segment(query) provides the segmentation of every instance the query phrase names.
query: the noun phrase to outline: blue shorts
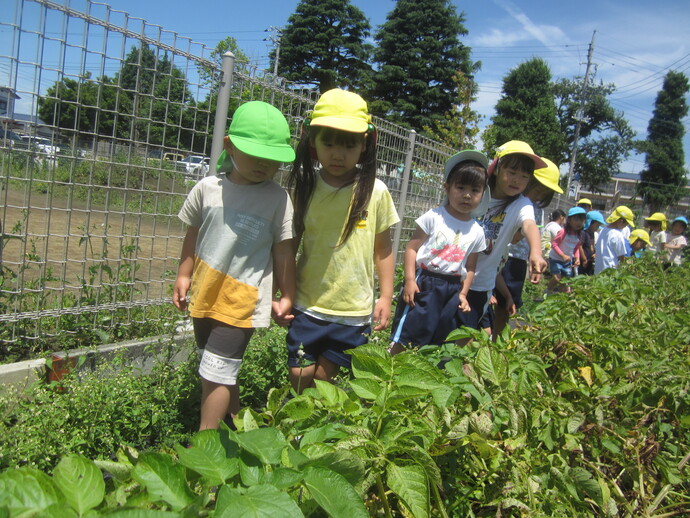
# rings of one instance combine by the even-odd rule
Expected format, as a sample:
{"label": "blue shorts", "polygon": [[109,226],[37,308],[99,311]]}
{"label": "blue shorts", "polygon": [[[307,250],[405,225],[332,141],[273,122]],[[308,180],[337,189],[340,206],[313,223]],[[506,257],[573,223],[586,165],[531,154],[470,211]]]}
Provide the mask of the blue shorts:
{"label": "blue shorts", "polygon": [[445,342],[448,335],[462,324],[460,317],[459,304],[459,294],[462,288],[462,281],[460,277],[438,274],[418,269],[416,279],[417,284],[420,291],[414,296],[415,306],[411,308],[403,299],[403,290],[399,295],[393,322],[390,341],[410,347],[419,347],[425,345],[440,345]]}
{"label": "blue shorts", "polygon": [[[475,329],[481,329],[484,327],[490,327],[489,315],[487,313],[490,292],[482,291],[478,291],[470,289],[467,298],[469,304],[471,308],[470,313],[462,313],[463,325]],[[489,325],[483,325],[488,322]]]}
{"label": "blue shorts", "polygon": [[[527,260],[509,257],[506,262],[500,273],[503,277],[514,302],[516,309],[522,307],[522,294],[527,272]],[[505,308],[506,301],[502,294],[497,290],[495,290],[495,296],[499,306]]]}
{"label": "blue shorts", "polygon": [[351,326],[322,320],[297,310],[292,310],[295,317],[291,323],[286,338],[286,342],[288,350],[288,366],[293,367],[300,367],[300,360],[298,353],[301,344],[304,353],[301,359],[303,366],[314,364],[321,355],[339,366],[350,367],[352,358],[345,351],[368,343],[371,332],[371,325]]}
{"label": "blue shorts", "polygon": [[552,275],[557,275],[560,277],[574,277],[571,261],[566,262],[550,258],[549,261],[549,265],[550,271]]}

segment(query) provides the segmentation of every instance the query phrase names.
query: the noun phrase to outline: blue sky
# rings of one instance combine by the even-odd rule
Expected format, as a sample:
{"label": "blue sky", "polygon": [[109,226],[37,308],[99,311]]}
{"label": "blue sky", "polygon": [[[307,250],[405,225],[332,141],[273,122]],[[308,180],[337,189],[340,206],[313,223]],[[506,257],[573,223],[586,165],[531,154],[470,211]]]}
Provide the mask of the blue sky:
{"label": "blue sky", "polygon": [[[655,99],[667,71],[672,69],[690,74],[690,9],[680,0],[639,1],[581,0],[574,2],[545,2],[534,0],[483,0],[465,1],[453,0],[459,12],[463,13],[469,34],[461,41],[472,48],[472,59],[482,61],[482,71],[476,75],[480,90],[477,101],[473,106],[488,122],[500,93],[503,77],[516,65],[535,56],[545,59],[550,65],[554,78],[583,76],[585,68],[588,46],[596,29],[593,64],[596,80],[617,84],[618,92],[611,97],[612,105],[623,112],[640,138],[644,138]],[[105,0],[115,9],[157,25],[212,48],[226,36],[233,36],[250,59],[267,68],[269,48],[265,30],[272,26],[284,26],[298,4],[297,0],[210,1],[178,2],[155,0]],[[351,0],[370,20],[374,32],[395,4],[394,0]],[[643,157],[634,157],[621,167],[624,172],[637,172],[644,167]],[[685,148],[686,164],[690,164],[690,116],[684,119],[686,129]],[[82,2],[74,0],[69,3],[77,10]]]}

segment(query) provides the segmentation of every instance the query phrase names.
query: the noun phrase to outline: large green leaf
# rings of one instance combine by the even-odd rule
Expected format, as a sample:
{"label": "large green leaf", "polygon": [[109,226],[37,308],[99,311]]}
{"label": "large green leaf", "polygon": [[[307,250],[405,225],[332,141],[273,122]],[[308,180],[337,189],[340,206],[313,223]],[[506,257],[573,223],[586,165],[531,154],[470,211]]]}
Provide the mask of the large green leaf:
{"label": "large green leaf", "polygon": [[319,466],[311,466],[304,469],[304,482],[316,502],[333,518],[367,518],[369,515],[362,500],[353,487],[343,476],[330,469]]}
{"label": "large green leaf", "polygon": [[365,347],[363,346],[356,349],[353,355],[352,362],[352,368],[353,372],[357,378],[369,378],[388,381],[393,377],[393,370],[392,359],[385,349],[378,347]]}
{"label": "large green leaf", "polygon": [[508,363],[502,353],[491,346],[484,346],[479,349],[475,362],[475,364],[481,376],[485,379],[500,387],[508,381]]}
{"label": "large green leaf", "polygon": [[314,380],[315,385],[318,392],[321,396],[328,406],[338,406],[349,399],[343,390],[329,382],[318,380]]}
{"label": "large green leaf", "polygon": [[305,395],[301,395],[294,398],[285,403],[285,404],[276,414],[276,420],[280,421],[283,419],[303,420],[311,416],[314,410],[314,406],[312,400]]}
{"label": "large green leaf", "polygon": [[410,514],[416,518],[428,518],[430,513],[430,507],[429,486],[427,477],[424,468],[418,465],[413,465],[399,466],[390,462],[387,469],[387,477],[386,481],[389,488],[394,492],[409,511]]}
{"label": "large green leaf", "polygon": [[326,425],[310,429],[306,432],[304,434],[300,441],[300,448],[312,443],[321,442],[325,442],[346,437],[348,436],[348,433],[342,429],[342,425],[334,423],[327,423]]}
{"label": "large green leaf", "polygon": [[288,494],[271,485],[257,485],[249,488],[245,491],[227,486],[220,487],[214,518],[303,518],[304,514]]}
{"label": "large green leaf", "polygon": [[192,446],[187,448],[180,445],[176,447],[181,464],[201,475],[208,486],[220,485],[239,472],[238,458],[230,458],[226,449],[221,442],[219,430],[203,430],[195,435],[192,439]]}
{"label": "large green leaf", "polygon": [[349,383],[353,390],[360,398],[368,400],[376,400],[382,389],[381,382],[372,379],[362,378],[350,380]]}
{"label": "large green leaf", "polygon": [[237,434],[236,438],[241,448],[249,452],[258,458],[265,464],[278,465],[281,461],[281,454],[283,450],[287,445],[285,438],[281,432],[275,428],[269,427],[265,427],[243,433]]}
{"label": "large green leaf", "polygon": [[17,516],[33,514],[45,509],[54,504],[59,504],[64,501],[62,495],[55,486],[51,478],[47,475],[37,470],[28,468],[20,468],[6,471],[0,474],[0,508],[6,506],[9,510],[11,516]]}
{"label": "large green leaf", "polygon": [[352,452],[345,450],[337,450],[310,460],[305,466],[319,466],[327,468],[338,473],[344,477],[348,482],[354,486],[361,482],[365,476],[365,465],[363,460]]}
{"label": "large green leaf", "polygon": [[53,480],[65,497],[69,505],[81,515],[99,505],[103,500],[105,493],[105,483],[100,469],[91,461],[81,456],[71,455],[61,459],[54,471]]}
{"label": "large green leaf", "polygon": [[139,459],[132,473],[133,478],[145,487],[153,500],[161,500],[166,502],[175,510],[179,510],[192,502],[194,496],[187,484],[185,477],[185,467],[178,463],[174,463],[170,457],[159,453],[147,452],[140,455]]}
{"label": "large green leaf", "polygon": [[144,509],[121,509],[107,514],[108,517],[123,518],[168,518],[179,517],[180,515],[176,513],[158,510]]}
{"label": "large green leaf", "polygon": [[569,478],[571,478],[580,493],[592,499],[598,505],[603,508],[604,504],[602,490],[597,480],[593,478],[591,474],[583,468],[576,467],[569,470],[567,474]]}

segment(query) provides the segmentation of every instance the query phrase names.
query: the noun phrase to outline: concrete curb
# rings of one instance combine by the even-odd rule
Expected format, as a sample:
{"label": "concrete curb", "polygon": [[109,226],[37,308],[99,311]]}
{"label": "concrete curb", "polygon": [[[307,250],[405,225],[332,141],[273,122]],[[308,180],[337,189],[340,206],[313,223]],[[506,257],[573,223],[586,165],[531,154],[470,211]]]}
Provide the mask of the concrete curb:
{"label": "concrete curb", "polygon": [[[54,379],[70,365],[78,365],[78,372],[85,374],[110,361],[117,355],[122,354],[133,365],[140,368],[142,374],[150,372],[158,355],[169,353],[170,335],[162,335],[144,339],[104,345],[93,348],[74,350],[67,352],[53,353],[51,362],[54,369],[49,371],[46,358],[24,361],[11,364],[0,365],[0,394],[11,392],[26,392],[39,380]],[[170,360],[176,363],[185,361],[194,347],[183,347],[184,343],[194,339],[192,329],[178,328],[171,341],[180,346],[178,350],[172,354]],[[79,365],[79,357],[85,357],[85,361]]]}

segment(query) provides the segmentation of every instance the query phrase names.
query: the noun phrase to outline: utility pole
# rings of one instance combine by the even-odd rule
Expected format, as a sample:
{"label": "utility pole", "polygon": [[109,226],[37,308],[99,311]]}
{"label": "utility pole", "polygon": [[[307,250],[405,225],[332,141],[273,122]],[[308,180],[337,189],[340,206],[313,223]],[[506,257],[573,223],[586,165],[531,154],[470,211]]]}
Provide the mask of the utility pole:
{"label": "utility pole", "polygon": [[278,74],[278,70],[280,51],[282,32],[282,27],[271,26],[264,32],[270,32],[270,36],[264,39],[267,41],[270,41],[276,50],[273,73],[275,78]]}
{"label": "utility pole", "polygon": [[580,98],[580,105],[576,113],[576,124],[573,145],[569,167],[568,178],[566,191],[566,196],[570,196],[570,191],[576,160],[577,152],[577,148],[582,121],[584,116],[584,112],[583,107],[588,83],[594,48],[594,44],[596,32],[596,29],[593,33],[592,39],[589,46],[588,55],[585,73],[583,80]]}

